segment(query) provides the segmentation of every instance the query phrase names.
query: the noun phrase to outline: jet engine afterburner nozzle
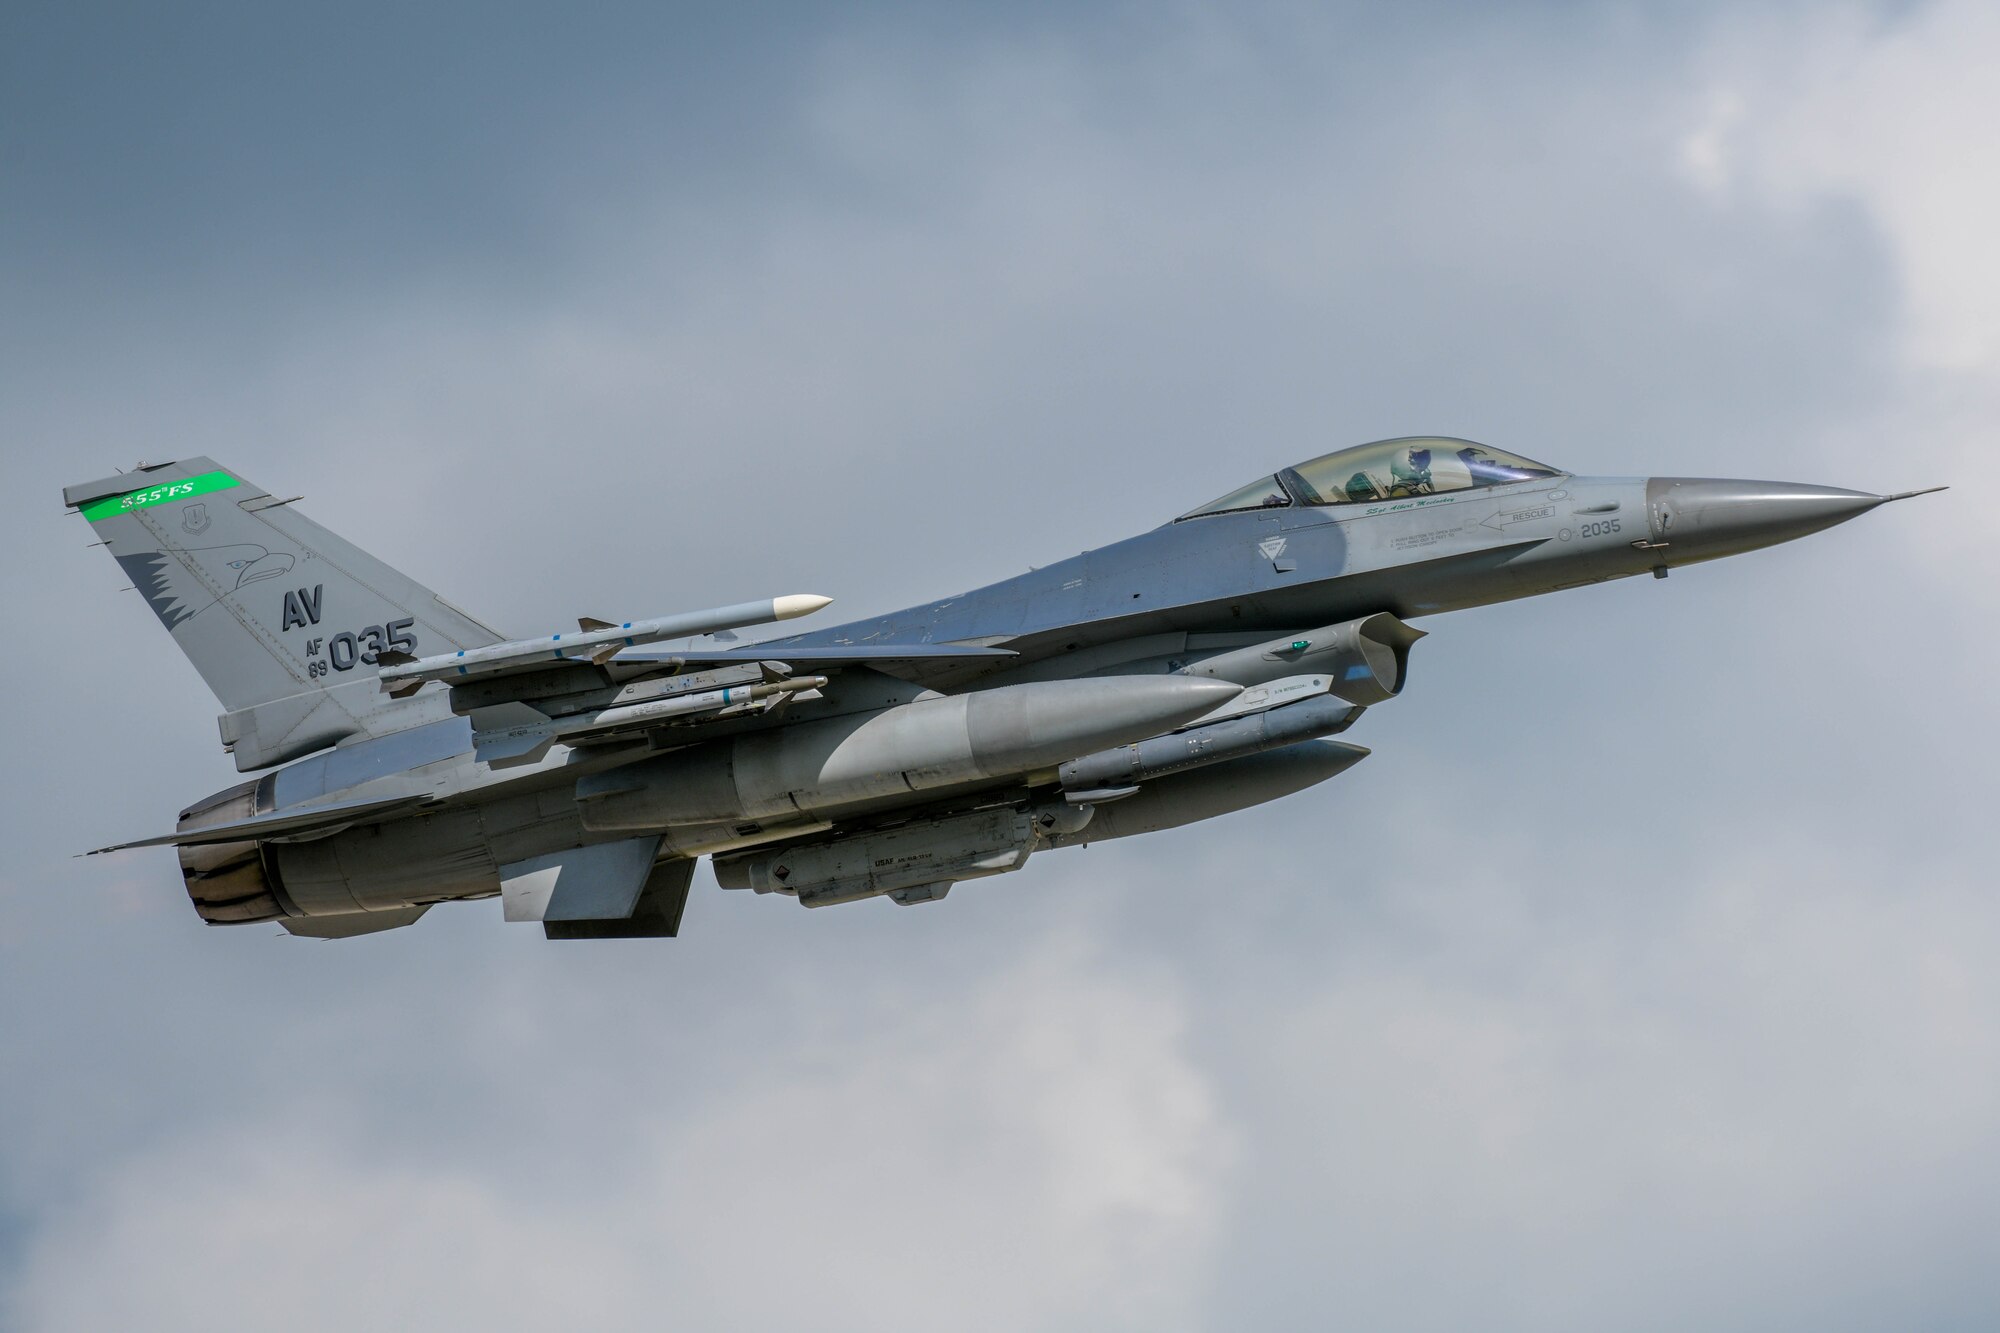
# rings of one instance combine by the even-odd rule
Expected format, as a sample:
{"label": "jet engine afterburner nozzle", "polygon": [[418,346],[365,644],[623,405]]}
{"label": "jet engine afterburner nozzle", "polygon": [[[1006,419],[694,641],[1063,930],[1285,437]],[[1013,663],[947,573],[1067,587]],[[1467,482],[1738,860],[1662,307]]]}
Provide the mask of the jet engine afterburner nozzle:
{"label": "jet engine afterburner nozzle", "polygon": [[[272,892],[258,844],[253,840],[235,842],[186,845],[177,848],[185,887],[200,916],[211,925],[275,920],[286,913]],[[183,813],[177,827],[183,830],[227,823],[259,814],[257,797],[262,780],[253,780],[216,794]]]}
{"label": "jet engine afterburner nozzle", "polygon": [[1228,681],[1248,687],[1284,677],[1318,673],[1331,677],[1330,693],[1350,703],[1368,707],[1397,696],[1406,682],[1410,647],[1425,634],[1388,612],[1383,612],[1218,654],[1182,668],[1180,674]]}

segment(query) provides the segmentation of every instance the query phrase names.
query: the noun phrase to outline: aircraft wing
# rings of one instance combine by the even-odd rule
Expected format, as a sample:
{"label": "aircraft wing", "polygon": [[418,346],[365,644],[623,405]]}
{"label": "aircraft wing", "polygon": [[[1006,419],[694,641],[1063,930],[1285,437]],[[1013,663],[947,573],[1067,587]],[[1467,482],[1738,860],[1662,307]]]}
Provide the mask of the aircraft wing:
{"label": "aircraft wing", "polygon": [[796,646],[772,643],[747,645],[733,648],[627,649],[611,660],[617,663],[675,662],[698,665],[777,661],[817,667],[861,666],[916,661],[964,661],[997,660],[1017,656],[1013,650],[954,644],[907,644]]}

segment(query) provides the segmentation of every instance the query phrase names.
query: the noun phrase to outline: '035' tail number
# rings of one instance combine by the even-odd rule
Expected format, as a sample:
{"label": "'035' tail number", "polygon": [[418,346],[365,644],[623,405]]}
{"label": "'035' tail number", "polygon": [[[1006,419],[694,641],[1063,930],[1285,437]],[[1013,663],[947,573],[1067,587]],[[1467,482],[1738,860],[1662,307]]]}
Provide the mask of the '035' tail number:
{"label": "'035' tail number", "polygon": [[414,619],[401,618],[380,626],[370,625],[357,632],[342,631],[323,639],[311,639],[307,645],[307,668],[309,677],[318,679],[332,672],[348,672],[358,664],[374,666],[383,652],[392,651],[414,655],[418,640],[412,632]]}

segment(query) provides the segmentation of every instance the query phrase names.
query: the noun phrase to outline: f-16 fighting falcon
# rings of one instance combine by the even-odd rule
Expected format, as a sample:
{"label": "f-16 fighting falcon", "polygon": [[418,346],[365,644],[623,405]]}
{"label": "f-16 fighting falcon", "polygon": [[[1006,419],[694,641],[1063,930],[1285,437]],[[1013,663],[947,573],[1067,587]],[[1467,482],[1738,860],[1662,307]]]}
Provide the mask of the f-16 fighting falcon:
{"label": "f-16 fighting falcon", "polygon": [[881,896],[903,905],[941,901],[955,884],[1019,871],[1038,853],[1190,824],[1287,796],[1346,772],[1370,751],[1336,738],[1403,689],[1420,618],[1734,555],[1814,533],[1905,496],[1733,479],[1583,477],[1458,438],[1423,437],[1369,443],[1278,470],[1140,535],[987,587],[872,620],[746,644],[732,632],[816,612],[828,598],[799,595],[621,624],[584,618],[576,631],[510,639],[206,457],[152,466],[64,491],[221,702],[220,741],[250,780],[188,806],[173,833],[120,846],[174,846],[193,906],[210,924],[276,922],[294,935],[337,939],[413,924],[436,903],[500,897],[506,921],[536,922],[554,940],[676,935],[698,858],[710,856],[718,883],[815,907]]}

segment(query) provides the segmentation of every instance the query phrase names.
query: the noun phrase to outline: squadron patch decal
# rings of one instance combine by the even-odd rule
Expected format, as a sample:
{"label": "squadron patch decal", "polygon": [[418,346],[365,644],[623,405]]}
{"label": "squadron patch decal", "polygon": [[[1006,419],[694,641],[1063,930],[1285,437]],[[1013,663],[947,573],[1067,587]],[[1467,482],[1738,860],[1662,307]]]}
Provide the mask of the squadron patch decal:
{"label": "squadron patch decal", "polygon": [[226,471],[217,470],[184,480],[141,489],[94,501],[81,507],[80,512],[88,521],[95,522],[140,508],[183,500],[235,487],[242,483]]}

